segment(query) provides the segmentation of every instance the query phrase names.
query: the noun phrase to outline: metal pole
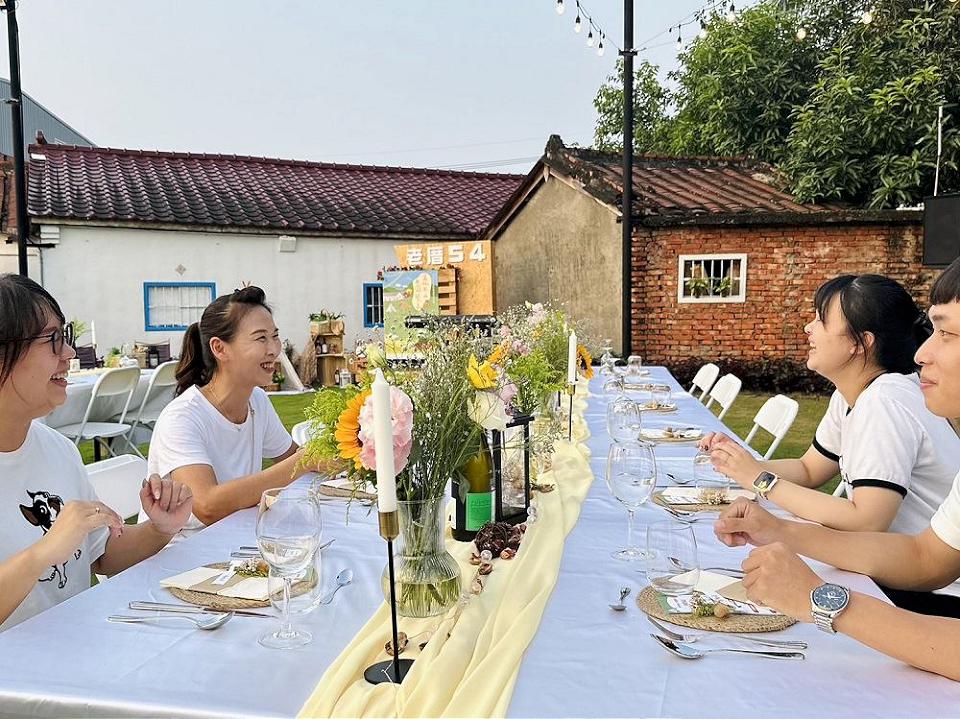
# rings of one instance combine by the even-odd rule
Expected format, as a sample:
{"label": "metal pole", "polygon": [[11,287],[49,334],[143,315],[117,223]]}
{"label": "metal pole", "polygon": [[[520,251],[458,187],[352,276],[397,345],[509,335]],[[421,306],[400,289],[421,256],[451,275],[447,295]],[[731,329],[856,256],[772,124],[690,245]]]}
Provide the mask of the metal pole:
{"label": "metal pole", "polygon": [[9,101],[11,109],[13,150],[14,158],[14,185],[15,207],[17,218],[17,234],[19,269],[19,275],[28,276],[27,248],[29,229],[27,210],[23,125],[22,97],[20,75],[18,27],[16,17],[15,0],[5,0],[3,8],[7,13],[8,45],[9,53],[11,97]]}
{"label": "metal pole", "polygon": [[622,323],[621,354],[625,357],[632,354],[632,247],[633,145],[634,128],[633,109],[633,84],[634,64],[633,11],[634,0],[624,0],[623,85],[624,114],[623,133],[623,163],[622,226]]}
{"label": "metal pole", "polygon": [[934,192],[933,191],[934,196],[938,196],[939,184],[940,167],[942,155],[942,141],[943,113],[944,107],[941,103],[938,110],[937,137],[937,154],[935,171]]}

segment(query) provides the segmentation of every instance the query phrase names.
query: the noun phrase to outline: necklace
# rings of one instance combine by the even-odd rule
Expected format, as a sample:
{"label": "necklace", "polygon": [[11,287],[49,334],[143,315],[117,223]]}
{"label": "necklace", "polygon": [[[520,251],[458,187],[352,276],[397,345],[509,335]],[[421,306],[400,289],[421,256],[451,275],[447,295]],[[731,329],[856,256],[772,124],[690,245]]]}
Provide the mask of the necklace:
{"label": "necklace", "polygon": [[212,395],[213,403],[216,409],[229,421],[234,424],[241,425],[246,421],[246,414],[238,420],[228,414],[223,407],[223,402],[219,395],[213,387],[211,382],[200,389],[202,393]]}

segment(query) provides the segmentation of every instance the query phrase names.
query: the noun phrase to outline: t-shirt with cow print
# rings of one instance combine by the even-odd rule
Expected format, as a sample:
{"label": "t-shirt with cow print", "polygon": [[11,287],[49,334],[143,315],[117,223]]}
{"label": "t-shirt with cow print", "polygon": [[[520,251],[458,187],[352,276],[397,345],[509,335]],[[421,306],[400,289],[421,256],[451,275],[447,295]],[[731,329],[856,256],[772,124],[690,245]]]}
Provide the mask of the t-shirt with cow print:
{"label": "t-shirt with cow print", "polygon": [[[33,422],[22,446],[13,452],[0,452],[0,560],[4,560],[38,541],[50,528],[65,504],[73,500],[97,501],[96,494],[88,479],[78,450],[67,438],[40,422]],[[0,626],[0,631],[11,627],[90,587],[90,567],[103,553],[110,532],[104,527],[89,534],[68,561],[44,568],[30,594]]]}

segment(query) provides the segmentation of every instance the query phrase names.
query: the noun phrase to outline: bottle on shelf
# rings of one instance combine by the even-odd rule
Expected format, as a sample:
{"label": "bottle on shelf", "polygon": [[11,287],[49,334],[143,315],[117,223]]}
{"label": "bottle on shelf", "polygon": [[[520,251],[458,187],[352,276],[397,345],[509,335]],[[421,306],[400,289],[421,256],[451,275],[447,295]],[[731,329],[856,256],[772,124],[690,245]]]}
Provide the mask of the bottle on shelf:
{"label": "bottle on shelf", "polygon": [[321,355],[325,355],[329,353],[329,348],[328,344],[325,341],[321,343]]}
{"label": "bottle on shelf", "polygon": [[493,461],[486,435],[484,432],[481,436],[481,445],[479,451],[462,466],[464,480],[468,485],[465,499],[461,498],[460,484],[457,480],[452,483],[452,492],[456,505],[452,533],[455,540],[462,541],[471,541],[482,526],[493,520]]}

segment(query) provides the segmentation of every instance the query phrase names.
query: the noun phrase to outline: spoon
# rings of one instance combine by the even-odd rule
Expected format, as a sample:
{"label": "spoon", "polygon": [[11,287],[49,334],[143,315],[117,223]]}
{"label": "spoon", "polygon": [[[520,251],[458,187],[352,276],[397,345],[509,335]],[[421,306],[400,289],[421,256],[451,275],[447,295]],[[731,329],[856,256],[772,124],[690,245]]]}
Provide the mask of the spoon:
{"label": "spoon", "polygon": [[750,655],[773,659],[805,659],[805,655],[800,652],[789,652],[765,651],[725,648],[714,648],[697,650],[688,645],[672,641],[664,637],[654,634],[649,635],[659,642],[665,649],[682,658],[692,660],[703,658],[708,653],[718,653],[723,652]]}
{"label": "spoon", "polygon": [[626,609],[626,605],[624,604],[624,600],[631,592],[631,587],[621,587],[619,601],[617,604],[610,603],[609,605],[612,610],[620,612],[624,611]]}
{"label": "spoon", "polygon": [[682,479],[684,480],[679,479],[674,475],[670,473],[665,473],[667,477],[671,479],[675,484],[680,485],[685,485],[691,483],[694,479],[692,476],[688,479]]}
{"label": "spoon", "polygon": [[351,583],[353,579],[353,572],[349,569],[345,569],[338,573],[335,579],[336,583],[336,587],[326,596],[321,599],[319,603],[321,605],[326,605],[331,603],[336,593],[343,587]]}
{"label": "spoon", "polygon": [[112,615],[107,617],[107,621],[118,623],[138,623],[176,619],[186,620],[194,624],[196,628],[210,631],[218,629],[226,623],[234,616],[232,612],[227,612],[207,618],[201,619],[179,614],[171,614],[167,616],[150,616]]}

